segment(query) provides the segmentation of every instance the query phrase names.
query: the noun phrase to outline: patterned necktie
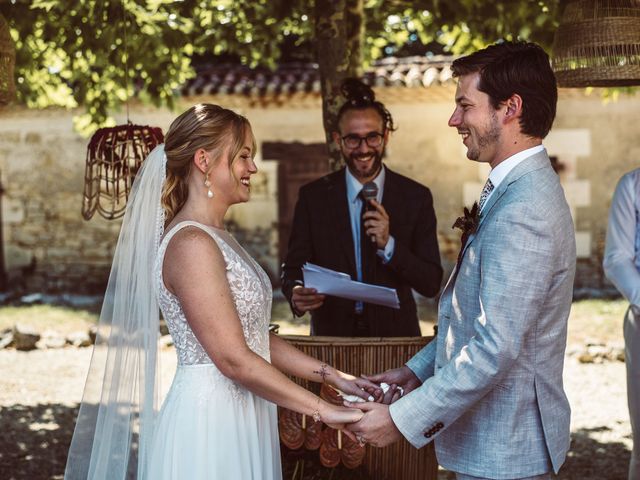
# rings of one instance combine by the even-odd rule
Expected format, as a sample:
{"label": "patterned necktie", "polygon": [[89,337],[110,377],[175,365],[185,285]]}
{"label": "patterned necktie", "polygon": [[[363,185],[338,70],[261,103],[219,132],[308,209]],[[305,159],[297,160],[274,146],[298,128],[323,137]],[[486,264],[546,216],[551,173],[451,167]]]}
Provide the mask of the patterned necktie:
{"label": "patterned necktie", "polygon": [[487,180],[481,193],[479,203],[479,210],[482,211],[482,209],[487,199],[493,190],[494,186],[490,179],[487,179]]}

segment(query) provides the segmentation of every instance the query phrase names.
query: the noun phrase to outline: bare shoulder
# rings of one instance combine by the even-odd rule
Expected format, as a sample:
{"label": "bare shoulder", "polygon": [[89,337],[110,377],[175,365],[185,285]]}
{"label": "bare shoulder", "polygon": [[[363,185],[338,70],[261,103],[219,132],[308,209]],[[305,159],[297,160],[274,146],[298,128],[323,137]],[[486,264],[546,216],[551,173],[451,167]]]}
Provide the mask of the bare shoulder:
{"label": "bare shoulder", "polygon": [[163,275],[167,286],[174,294],[179,283],[209,280],[225,271],[225,263],[221,252],[215,240],[207,232],[197,227],[189,226],[181,229],[169,241],[165,255],[163,266]]}
{"label": "bare shoulder", "polygon": [[176,255],[208,254],[221,253],[213,237],[199,227],[193,226],[187,226],[177,231],[169,241],[167,248],[167,255]]}

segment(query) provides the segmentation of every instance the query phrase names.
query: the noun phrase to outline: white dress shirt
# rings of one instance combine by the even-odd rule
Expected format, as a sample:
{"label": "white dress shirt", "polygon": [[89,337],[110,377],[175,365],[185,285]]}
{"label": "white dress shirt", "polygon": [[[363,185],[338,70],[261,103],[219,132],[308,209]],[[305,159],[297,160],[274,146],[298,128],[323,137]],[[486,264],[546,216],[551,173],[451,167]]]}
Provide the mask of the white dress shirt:
{"label": "white dress shirt", "polygon": [[624,175],[619,181],[615,191],[610,209],[603,266],[607,277],[631,304],[640,307],[640,224],[639,220],[640,210],[640,168]]}

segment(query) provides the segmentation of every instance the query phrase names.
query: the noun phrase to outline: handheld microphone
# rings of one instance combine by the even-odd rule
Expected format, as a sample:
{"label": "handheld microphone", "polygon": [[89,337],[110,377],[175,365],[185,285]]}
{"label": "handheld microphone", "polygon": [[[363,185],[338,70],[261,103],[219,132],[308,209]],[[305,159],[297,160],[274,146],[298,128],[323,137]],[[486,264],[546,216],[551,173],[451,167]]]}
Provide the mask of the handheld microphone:
{"label": "handheld microphone", "polygon": [[364,199],[365,203],[364,207],[366,211],[370,210],[371,208],[370,204],[370,200],[375,200],[377,196],[378,192],[378,188],[377,184],[371,181],[364,184],[362,188],[362,195]]}
{"label": "handheld microphone", "polygon": [[[370,200],[376,200],[378,192],[378,188],[377,184],[371,181],[364,184],[362,188],[361,194],[365,203],[363,207],[363,212],[369,211],[375,209],[370,204]],[[373,243],[375,240],[375,236],[371,235],[370,238]]]}

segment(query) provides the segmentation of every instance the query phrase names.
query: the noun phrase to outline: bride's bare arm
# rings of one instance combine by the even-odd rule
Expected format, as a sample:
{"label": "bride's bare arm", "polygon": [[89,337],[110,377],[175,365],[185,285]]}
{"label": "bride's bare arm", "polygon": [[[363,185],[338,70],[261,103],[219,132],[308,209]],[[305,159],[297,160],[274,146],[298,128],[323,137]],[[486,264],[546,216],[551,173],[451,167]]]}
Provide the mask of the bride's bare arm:
{"label": "bride's bare arm", "polygon": [[311,416],[318,412],[325,423],[339,424],[357,421],[362,415],[361,411],[332,405],[291,381],[274,366],[252,351],[247,345],[226,276],[226,266],[222,254],[214,240],[202,230],[195,228],[185,228],[176,234],[167,247],[163,268],[163,278],[168,289],[177,296],[191,328],[208,355],[223,374],[256,394],[285,408]]}
{"label": "bride's bare arm", "polygon": [[343,392],[361,397],[366,400],[377,399],[383,392],[378,385],[364,378],[354,376],[340,371],[318,359],[308,356],[276,335],[271,334],[270,341],[271,363],[285,373],[312,381],[325,383]]}

